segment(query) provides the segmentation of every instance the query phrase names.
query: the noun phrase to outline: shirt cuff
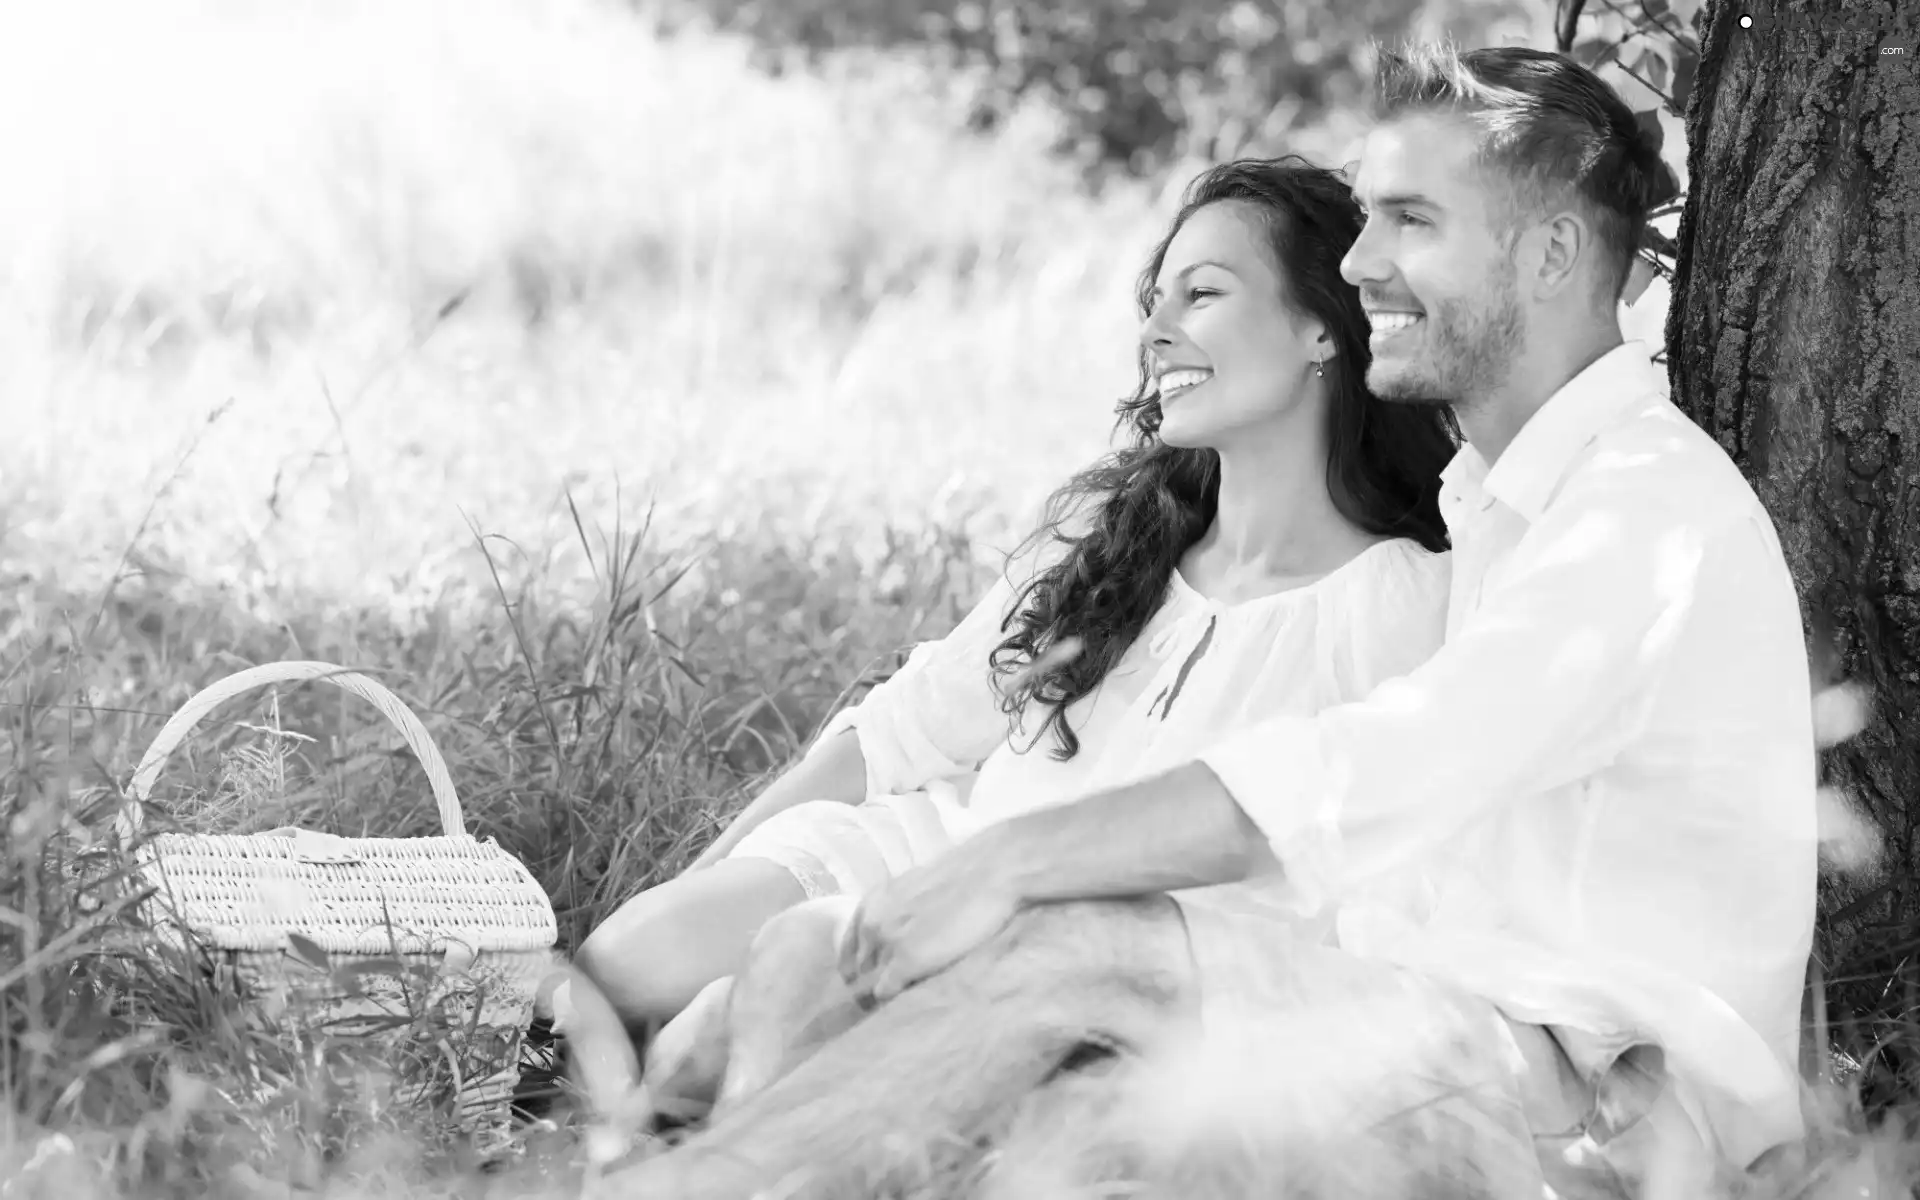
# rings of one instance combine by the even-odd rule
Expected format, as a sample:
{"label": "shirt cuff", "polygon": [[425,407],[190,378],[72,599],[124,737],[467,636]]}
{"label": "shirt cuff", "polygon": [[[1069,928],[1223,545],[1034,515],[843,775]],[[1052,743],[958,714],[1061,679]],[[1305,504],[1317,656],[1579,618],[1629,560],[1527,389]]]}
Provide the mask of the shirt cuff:
{"label": "shirt cuff", "polygon": [[1342,870],[1343,850],[1339,821],[1341,792],[1321,744],[1317,723],[1308,717],[1268,719],[1222,739],[1198,756],[1267,840],[1289,883],[1307,912],[1317,912],[1332,900]]}

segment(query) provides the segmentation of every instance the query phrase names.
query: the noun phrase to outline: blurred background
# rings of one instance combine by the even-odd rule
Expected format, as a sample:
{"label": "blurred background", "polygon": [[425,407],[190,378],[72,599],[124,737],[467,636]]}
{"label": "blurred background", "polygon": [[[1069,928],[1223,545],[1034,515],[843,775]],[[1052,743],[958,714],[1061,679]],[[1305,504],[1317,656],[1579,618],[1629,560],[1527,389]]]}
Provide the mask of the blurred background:
{"label": "blurred background", "polygon": [[[1334,165],[1353,156],[1372,38],[1446,34],[1471,44],[1552,44],[1552,0],[1080,0],[1037,6],[1003,0],[675,0],[660,2],[79,0],[3,7],[0,48],[0,570],[85,591],[125,573],[212,586],[271,617],[288,603],[385,607],[405,619],[493,587],[473,529],[503,536],[553,574],[585,569],[574,518],[650,520],[649,544],[664,551],[754,539],[876,562],[888,528],[953,530],[998,549],[1061,477],[1107,445],[1113,401],[1132,387],[1132,281],[1188,178],[1207,160],[1291,151]],[[1659,338],[1658,294],[1629,318]]]}

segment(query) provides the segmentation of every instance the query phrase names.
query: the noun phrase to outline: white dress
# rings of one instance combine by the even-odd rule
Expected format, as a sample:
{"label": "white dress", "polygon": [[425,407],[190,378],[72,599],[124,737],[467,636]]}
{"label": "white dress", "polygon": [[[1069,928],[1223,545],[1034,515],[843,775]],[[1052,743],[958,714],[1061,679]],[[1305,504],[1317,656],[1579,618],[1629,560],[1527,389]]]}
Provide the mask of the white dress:
{"label": "white dress", "polygon": [[[1405,538],[1377,543],[1310,585],[1232,605],[1208,601],[1175,572],[1162,607],[1096,690],[1068,707],[1068,720],[1080,739],[1079,753],[1065,762],[1053,758],[1056,736],[1042,729],[1044,710],[1028,711],[1017,727],[1002,710],[988,656],[1006,635],[1001,626],[1019,591],[1005,575],[949,636],[918,646],[899,672],[828,722],[822,738],[854,729],[866,763],[868,800],[857,805],[826,801],[803,803],[764,822],[737,845],[729,857],[773,859],[790,869],[811,897],[864,893],[991,823],[1186,763],[1226,730],[1278,715],[1305,715],[1364,696],[1378,683],[1410,671],[1441,646],[1448,597],[1449,559]],[[1292,908],[1278,876],[1177,894],[1182,904],[1306,917]]]}

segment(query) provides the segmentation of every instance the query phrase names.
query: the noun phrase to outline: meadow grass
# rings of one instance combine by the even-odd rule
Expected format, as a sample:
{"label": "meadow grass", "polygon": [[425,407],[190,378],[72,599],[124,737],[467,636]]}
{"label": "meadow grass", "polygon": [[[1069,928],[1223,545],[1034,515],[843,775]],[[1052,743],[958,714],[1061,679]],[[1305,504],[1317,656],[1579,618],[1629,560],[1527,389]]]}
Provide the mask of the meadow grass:
{"label": "meadow grass", "polygon": [[[37,1194],[182,1192],[280,1177],[357,1189],[471,1186],[455,1155],[421,1165],[432,1114],[393,1111],[391,1086],[312,1062],[174,961],[121,938],[111,891],[75,884],[117,790],[163,719],[199,687],[252,662],[307,656],[373,672],[421,712],[452,767],[470,828],[518,854],[555,899],[563,952],[624,897],[671,872],[765,771],[785,762],[864,674],[955,621],[1048,488],[1106,445],[1112,401],[1132,384],[1130,284],[1157,215],[1150,190],[1092,201],[1042,152],[1044,113],[987,139],[960,135],[935,76],[880,58],[776,82],[748,69],[744,47],[716,36],[663,40],[611,5],[409,4],[252,13],[232,6],[91,4],[2,18],[0,94],[7,120],[0,321],[0,571],[13,602],[0,614],[6,737],[1,1069],[9,1093],[0,1174]],[[270,700],[234,703],[177,754],[154,800],[163,826],[243,832],[293,823],[355,836],[432,832],[421,774],[375,714],[311,687],[279,696],[279,720],[306,737],[265,786],[247,753]]]}
{"label": "meadow grass", "polygon": [[[567,1137],[531,1134],[515,1170],[487,1176],[377,1072],[320,1061],[124,928],[116,892],[93,873],[113,798],[165,717],[204,684],[255,662],[312,657],[377,674],[420,712],[452,767],[470,829],[519,855],[553,897],[564,951],[625,896],[675,871],[730,809],[903,647],[953,624],[1054,483],[1106,447],[1113,399],[1132,387],[1131,283],[1184,174],[1088,196],[1072,169],[1045,156],[1052,120],[1036,109],[990,137],[962,135],[943,79],[904,58],[852,57],[775,80],[752,71],[738,42],[698,32],[665,40],[626,10],[590,2],[346,3],[305,8],[87,2],[0,13],[0,349],[0,830],[1,1179],[7,1195],[285,1194],[281,1179],[334,1195],[564,1191],[577,1164]],[[229,706],[174,757],[152,804],[160,825],[243,833],[292,823],[352,836],[426,834],[435,824],[421,773],[380,717],[331,691],[308,687]],[[1301,130],[1296,149],[1335,162],[1351,129]],[[260,734],[267,712],[301,741]]]}

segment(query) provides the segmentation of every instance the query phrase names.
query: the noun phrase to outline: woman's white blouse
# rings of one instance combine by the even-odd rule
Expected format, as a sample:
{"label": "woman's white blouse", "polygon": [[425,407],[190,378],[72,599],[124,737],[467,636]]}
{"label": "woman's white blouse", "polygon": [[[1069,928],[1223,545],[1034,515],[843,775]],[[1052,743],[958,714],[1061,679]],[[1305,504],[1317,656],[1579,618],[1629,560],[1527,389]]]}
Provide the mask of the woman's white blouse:
{"label": "woman's white blouse", "polygon": [[1379,542],[1313,584],[1232,605],[1208,601],[1174,573],[1161,608],[1097,689],[1067,708],[1081,747],[1072,760],[1056,760],[1057,737],[1043,727],[1047,710],[1033,709],[1015,726],[1004,712],[989,657],[1007,635],[1002,626],[1026,578],[1004,575],[949,636],[918,646],[898,673],[829,721],[822,738],[855,729],[866,764],[870,797],[916,792],[933,780],[979,773],[965,793],[970,822],[989,823],[1189,762],[1226,731],[1279,715],[1306,715],[1363,696],[1379,683],[1412,670],[1440,647],[1445,627],[1450,561],[1406,538]]}

